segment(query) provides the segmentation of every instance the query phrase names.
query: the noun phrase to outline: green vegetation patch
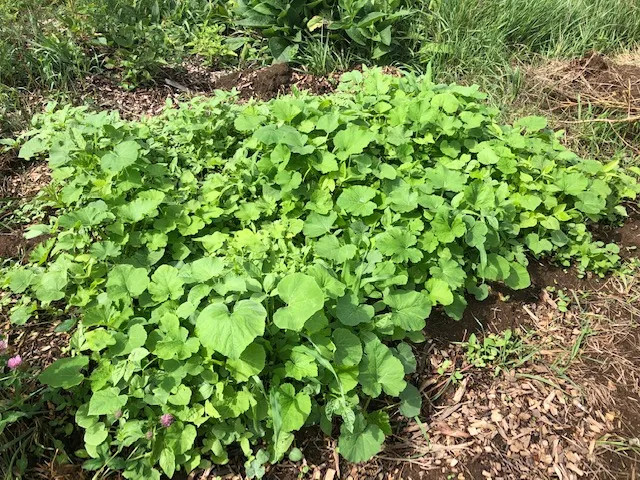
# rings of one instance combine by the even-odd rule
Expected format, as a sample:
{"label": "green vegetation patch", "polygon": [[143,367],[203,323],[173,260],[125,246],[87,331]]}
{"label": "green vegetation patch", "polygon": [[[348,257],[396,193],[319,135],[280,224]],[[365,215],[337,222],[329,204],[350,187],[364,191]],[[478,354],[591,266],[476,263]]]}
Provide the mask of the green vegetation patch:
{"label": "green vegetation patch", "polygon": [[564,148],[542,117],[527,117],[510,126],[499,125],[476,87],[435,85],[426,78],[386,76],[375,70],[345,74],[337,93],[322,98],[300,94],[262,103],[237,104],[229,92],[194,101],[142,122],[124,122],[114,113],[90,113],[82,108],[66,108],[40,115],[20,151],[22,158],[47,157],[53,172],[54,192],[40,198],[56,211],[49,224],[30,227],[29,236],[47,235],[31,255],[31,264],[13,267],[5,276],[5,283],[18,299],[11,316],[19,325],[42,311],[63,309],[67,318],[77,319],[71,344],[74,360],[60,360],[39,377],[52,386],[70,389],[80,403],[75,420],[84,433],[87,469],[120,468],[128,479],[159,479],[161,474],[228,462],[229,448],[238,444],[247,457],[247,472],[256,477],[264,473],[262,463],[279,461],[292,447],[295,431],[316,423],[328,434],[339,425],[339,452],[350,461],[364,461],[379,452],[390,430],[388,412],[365,407],[372,398],[398,397],[402,413],[413,416],[420,412],[420,394],[406,379],[417,368],[410,343],[422,341],[422,330],[433,308],[443,308],[454,320],[463,314],[467,295],[485,298],[493,281],[518,289],[529,287],[528,257],[550,256],[566,264],[574,257],[584,267],[601,273],[617,262],[617,247],[594,241],[584,224],[626,215],[621,200],[636,197],[638,185],[615,164],[582,159]]}

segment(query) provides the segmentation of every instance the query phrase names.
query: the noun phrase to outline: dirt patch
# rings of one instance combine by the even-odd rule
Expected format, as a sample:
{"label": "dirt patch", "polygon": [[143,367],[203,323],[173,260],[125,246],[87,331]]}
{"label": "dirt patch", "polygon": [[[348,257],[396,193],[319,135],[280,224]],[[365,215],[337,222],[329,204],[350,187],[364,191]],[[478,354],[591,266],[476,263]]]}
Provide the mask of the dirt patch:
{"label": "dirt patch", "polygon": [[81,86],[79,92],[73,100],[75,105],[87,105],[94,110],[118,110],[122,118],[129,120],[138,120],[144,116],[151,116],[158,115],[165,108],[167,100],[178,101],[186,97],[182,92],[168,85],[160,85],[149,87],[141,87],[131,90],[123,88],[110,78],[101,76],[87,77]]}
{"label": "dirt patch", "polygon": [[605,280],[589,272],[581,278],[576,267],[562,268],[545,261],[531,259],[528,268],[531,278],[531,286],[524,290],[514,291],[500,284],[493,284],[487,299],[479,301],[472,297],[467,298],[468,305],[460,321],[453,320],[442,311],[435,311],[428,320],[425,330],[426,336],[442,344],[465,341],[471,333],[482,334],[493,332],[501,332],[507,329],[513,330],[520,326],[530,325],[536,305],[549,296],[544,290],[549,286],[567,293],[584,290],[598,290],[604,285]]}
{"label": "dirt patch", "polygon": [[52,322],[49,318],[32,319],[29,324],[29,329],[12,328],[7,318],[4,316],[1,327],[3,336],[8,339],[9,349],[10,354],[20,354],[23,359],[24,368],[33,369],[37,372],[45,368],[56,360],[64,356],[63,352],[68,348],[70,335],[64,332],[59,332],[55,330],[61,321]]}
{"label": "dirt patch", "polygon": [[614,243],[620,246],[620,256],[624,259],[628,259],[640,256],[640,211],[637,204],[630,204],[626,206],[629,216],[623,225],[619,226],[600,224],[591,225],[590,228],[596,239],[608,243]]}
{"label": "dirt patch", "polygon": [[4,168],[0,169],[0,199],[23,199],[32,197],[51,181],[51,171],[45,162],[28,162],[15,158],[5,164]]}
{"label": "dirt patch", "polygon": [[157,80],[157,85],[129,90],[123,88],[113,79],[101,76],[87,77],[74,101],[77,105],[88,105],[100,109],[119,110],[123,119],[136,120],[144,116],[158,115],[166,106],[167,100],[175,102],[187,100],[198,95],[207,95],[217,89],[226,90],[236,89],[241,100],[252,98],[266,101],[281,95],[291,93],[292,89],[306,90],[314,94],[323,94],[333,92],[340,74],[329,77],[320,77],[293,70],[286,64],[275,64],[264,68],[235,71],[212,71],[196,65],[187,65],[185,71],[170,71]]}
{"label": "dirt patch", "polygon": [[640,115],[640,66],[635,64],[620,64],[611,59],[597,53],[590,53],[584,57],[568,61],[559,60],[553,61],[532,69],[530,73],[537,83],[536,87],[542,89],[550,94],[550,106],[552,110],[575,107],[580,103],[587,103],[605,110],[615,110],[632,117]]}

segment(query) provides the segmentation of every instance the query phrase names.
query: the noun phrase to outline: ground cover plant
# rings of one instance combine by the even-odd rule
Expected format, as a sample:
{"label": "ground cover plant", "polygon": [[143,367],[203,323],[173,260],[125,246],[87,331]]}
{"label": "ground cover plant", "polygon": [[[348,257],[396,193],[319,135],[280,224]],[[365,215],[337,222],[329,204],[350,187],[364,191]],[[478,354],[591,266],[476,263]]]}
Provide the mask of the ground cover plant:
{"label": "ground cover plant", "polygon": [[83,431],[85,468],[121,470],[126,478],[153,478],[225,462],[237,445],[247,458],[247,475],[261,477],[265,463],[276,463],[293,447],[295,431],[315,424],[338,439],[339,453],[352,462],[364,461],[379,452],[390,429],[386,398],[396,402],[401,414],[412,417],[420,413],[421,395],[405,378],[417,367],[411,346],[423,340],[422,330],[433,309],[442,309],[454,320],[460,318],[470,295],[483,300],[495,282],[518,290],[529,286],[528,258],[544,256],[602,274],[617,263],[617,246],[595,241],[586,226],[591,222],[620,220],[626,213],[621,203],[638,192],[636,183],[614,161],[606,164],[579,157],[566,149],[542,117],[526,117],[511,125],[501,125],[476,87],[436,85],[427,77],[391,77],[377,70],[345,74],[336,94],[318,97],[299,94],[265,102],[237,103],[229,92],[189,102],[143,122],[125,122],[112,112],[91,113],[82,108],[54,109],[35,119],[33,130],[19,140],[21,158],[48,158],[54,185],[38,198],[53,213],[48,224],[32,226],[26,236],[43,238],[25,265],[15,265],[4,274],[4,284],[13,294],[12,323],[20,325],[53,313],[73,332],[70,357],[58,360],[39,377],[49,387],[71,390],[76,424]]}

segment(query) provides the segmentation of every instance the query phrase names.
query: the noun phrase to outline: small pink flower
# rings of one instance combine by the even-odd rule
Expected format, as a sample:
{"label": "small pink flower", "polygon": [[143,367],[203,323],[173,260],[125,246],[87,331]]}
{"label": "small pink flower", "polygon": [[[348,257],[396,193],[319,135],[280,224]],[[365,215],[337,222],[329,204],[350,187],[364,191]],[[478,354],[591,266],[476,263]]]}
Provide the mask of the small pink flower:
{"label": "small pink flower", "polygon": [[9,369],[13,370],[20,366],[22,363],[22,359],[20,355],[15,355],[17,356],[12,357],[9,359],[7,364]]}
{"label": "small pink flower", "polygon": [[150,429],[148,432],[146,432],[145,436],[147,440],[151,440],[153,437],[153,433]]}
{"label": "small pink flower", "polygon": [[160,421],[161,425],[166,428],[170,427],[173,423],[175,419],[173,415],[168,413],[161,415]]}
{"label": "small pink flower", "polygon": [[123,414],[122,410],[117,410],[114,414],[115,419],[119,419],[121,418]]}
{"label": "small pink flower", "polygon": [[8,343],[6,339],[2,339],[4,340],[0,340],[0,353],[4,352],[8,347]]}

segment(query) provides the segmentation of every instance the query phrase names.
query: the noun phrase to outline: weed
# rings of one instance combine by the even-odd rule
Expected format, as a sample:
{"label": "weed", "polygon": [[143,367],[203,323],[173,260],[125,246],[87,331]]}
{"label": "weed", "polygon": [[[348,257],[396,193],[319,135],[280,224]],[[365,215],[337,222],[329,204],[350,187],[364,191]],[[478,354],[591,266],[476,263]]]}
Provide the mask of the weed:
{"label": "weed", "polygon": [[510,330],[506,330],[500,334],[490,334],[486,336],[480,341],[475,334],[471,334],[467,342],[461,344],[466,351],[465,356],[468,362],[472,365],[478,368],[493,367],[496,376],[502,371],[506,371],[511,370],[520,366],[532,359],[535,354],[535,350],[529,346],[520,338]]}

